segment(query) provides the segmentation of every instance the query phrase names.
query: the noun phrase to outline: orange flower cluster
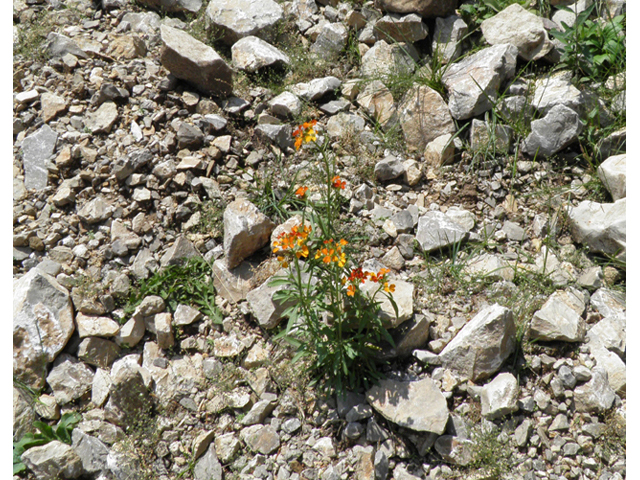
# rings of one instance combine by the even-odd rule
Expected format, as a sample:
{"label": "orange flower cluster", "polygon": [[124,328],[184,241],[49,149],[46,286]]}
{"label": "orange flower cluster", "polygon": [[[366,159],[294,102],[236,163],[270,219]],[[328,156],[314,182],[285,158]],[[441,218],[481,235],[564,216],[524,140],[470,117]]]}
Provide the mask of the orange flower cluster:
{"label": "orange flower cluster", "polygon": [[354,296],[356,291],[356,285],[359,283],[363,283],[368,279],[373,282],[378,283],[382,283],[384,291],[389,292],[395,292],[395,285],[388,282],[386,276],[391,270],[384,268],[380,269],[378,273],[368,272],[364,272],[360,266],[352,270],[349,276],[342,279],[343,286],[347,282],[351,283],[347,287],[347,296]]}
{"label": "orange flower cluster", "polygon": [[332,187],[338,189],[345,189],[346,185],[346,181],[339,179],[341,178],[337,175],[332,178]]}
{"label": "orange flower cluster", "polygon": [[[284,252],[286,249],[292,251],[298,259],[302,257],[308,258],[309,250],[306,244],[311,228],[310,226],[296,225],[291,230],[289,233],[283,231],[278,237],[278,239],[273,242],[273,253]],[[283,255],[277,257],[284,268],[288,267],[288,263]]]}
{"label": "orange flower cluster", "polygon": [[295,195],[299,197],[300,198],[304,198],[305,195],[308,190],[308,187],[304,186],[301,186],[296,190]]}
{"label": "orange flower cluster", "polygon": [[338,263],[338,267],[343,267],[346,263],[346,256],[342,249],[348,243],[346,240],[342,239],[336,242],[333,239],[324,241],[325,247],[320,249],[316,252],[315,259],[322,258],[323,263],[327,263],[328,264],[332,262]]}
{"label": "orange flower cluster", "polygon": [[294,143],[297,152],[301,148],[302,144],[311,142],[316,140],[316,133],[314,129],[315,125],[317,124],[317,120],[314,119],[309,122],[305,122],[301,125],[294,131],[292,136],[296,139]]}

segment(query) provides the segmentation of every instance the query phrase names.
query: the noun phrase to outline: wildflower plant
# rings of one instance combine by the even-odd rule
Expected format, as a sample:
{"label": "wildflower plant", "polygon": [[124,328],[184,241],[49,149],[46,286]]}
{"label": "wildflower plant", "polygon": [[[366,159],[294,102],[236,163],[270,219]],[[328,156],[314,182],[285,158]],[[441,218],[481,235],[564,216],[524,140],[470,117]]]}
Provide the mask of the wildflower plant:
{"label": "wildflower plant", "polygon": [[[335,159],[328,151],[326,142],[318,145],[314,121],[306,122],[294,131],[296,151],[306,144],[321,158],[324,182],[321,188],[321,201],[312,201],[307,194],[309,187],[301,185],[294,194],[305,203],[301,222],[279,235],[272,245],[274,253],[287,273],[272,280],[271,286],[282,286],[273,299],[288,307],[282,315],[289,319],[286,328],[278,335],[298,349],[293,361],[306,357],[313,383],[327,390],[335,389],[336,393],[357,389],[381,378],[380,367],[381,342],[386,341],[393,346],[393,341],[380,314],[381,295],[388,298],[397,315],[397,307],[391,294],[396,287],[388,280],[389,269],[382,269],[377,272],[367,272],[353,262],[348,240],[338,236],[335,226],[342,200],[340,193],[346,186],[346,181],[336,174]],[[373,285],[362,289],[367,282]]]}

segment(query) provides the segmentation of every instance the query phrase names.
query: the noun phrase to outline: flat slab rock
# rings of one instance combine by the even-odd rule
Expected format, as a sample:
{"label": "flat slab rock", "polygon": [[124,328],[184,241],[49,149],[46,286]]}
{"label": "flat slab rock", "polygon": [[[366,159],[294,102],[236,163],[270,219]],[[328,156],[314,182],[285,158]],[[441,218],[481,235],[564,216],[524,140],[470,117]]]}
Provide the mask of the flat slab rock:
{"label": "flat slab rock", "polygon": [[383,380],[377,385],[367,391],[366,398],[373,408],[390,421],[398,425],[415,431],[428,432],[439,434],[444,432],[449,416],[446,399],[434,382],[429,377],[419,381],[409,382],[404,382],[392,380]]}
{"label": "flat slab rock", "polygon": [[626,255],[626,197],[611,204],[602,204],[590,201],[583,201],[576,207],[568,207],[567,211],[568,215],[570,231],[574,240],[587,245],[592,252],[616,255]]}

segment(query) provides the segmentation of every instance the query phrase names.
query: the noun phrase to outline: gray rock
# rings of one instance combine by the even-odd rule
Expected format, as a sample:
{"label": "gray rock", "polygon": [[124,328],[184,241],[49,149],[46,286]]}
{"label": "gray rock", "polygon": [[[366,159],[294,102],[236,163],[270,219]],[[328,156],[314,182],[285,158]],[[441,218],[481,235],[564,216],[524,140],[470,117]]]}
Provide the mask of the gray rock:
{"label": "gray rock", "polygon": [[72,304],[67,290],[58,284],[54,278],[36,269],[32,269],[26,275],[13,282],[13,376],[33,388],[39,389],[43,387],[48,363],[52,362],[66,345],[75,329]]}
{"label": "gray rock", "polygon": [[66,354],[61,354],[56,360],[53,367],[46,380],[53,391],[53,394],[58,404],[63,405],[72,401],[80,398],[90,391],[94,376],[94,372],[87,366],[70,355]]}
{"label": "gray rock", "polygon": [[270,425],[255,425],[246,428],[241,431],[240,435],[242,439],[252,451],[260,453],[264,455],[268,455],[276,451],[280,445],[280,438],[276,430]]}
{"label": "gray rock", "polygon": [[626,320],[624,316],[619,316],[615,315],[604,318],[589,329],[587,333],[587,338],[590,345],[599,345],[613,352],[622,358],[626,356]]}
{"label": "gray rock", "polygon": [[277,401],[277,396],[274,394],[264,394],[274,397],[274,398],[263,399],[255,403],[243,418],[240,423],[246,426],[262,423],[265,419],[275,408]]}
{"label": "gray rock", "polygon": [[107,399],[112,383],[108,371],[98,368],[94,376],[91,392],[91,402],[97,407],[101,407]]}
{"label": "gray rock", "polygon": [[[380,309],[379,315],[388,328],[395,328],[411,318],[413,314],[413,295],[415,287],[413,283],[408,282],[394,278],[390,278],[389,283],[395,285],[395,290],[390,294],[396,304],[398,311],[397,317],[392,304],[384,291],[381,290],[372,298],[379,303]],[[380,285],[368,280],[359,288],[366,294],[371,295],[377,290]]]}
{"label": "gray rock", "polygon": [[487,122],[476,119],[473,119],[472,122],[470,135],[471,149],[475,151],[480,151],[487,150],[492,151],[496,150],[503,153],[508,153],[511,143],[511,139],[513,135],[513,131],[510,126],[500,125],[493,125]]}
{"label": "gray rock", "polygon": [[151,405],[151,399],[143,378],[142,369],[139,365],[131,361],[128,357],[124,357],[113,364],[110,375],[112,382],[109,399],[105,407],[105,418],[111,422],[120,426],[129,424],[147,413]]}
{"label": "gray rock", "polygon": [[105,102],[95,111],[86,115],[83,121],[86,128],[88,128],[93,134],[102,133],[109,133],[118,119],[118,112],[116,104],[113,102]]}
{"label": "gray rock", "polygon": [[177,135],[178,149],[185,149],[196,150],[202,147],[204,140],[204,133],[197,127],[184,122],[182,122],[178,128]]}
{"label": "gray rock", "polygon": [[348,136],[354,137],[365,129],[365,121],[360,115],[345,112],[341,112],[329,118],[326,129],[328,135],[332,138],[338,138]]}
{"label": "gray rock", "polygon": [[88,58],[87,53],[78,46],[77,43],[68,37],[54,32],[48,34],[45,48],[48,54],[53,58],[60,58],[67,54],[71,54],[77,57],[85,59]]}
{"label": "gray rock", "polygon": [[558,377],[566,388],[573,389],[576,384],[576,378],[573,374],[573,372],[571,368],[563,364],[559,369],[557,373]]}
{"label": "gray rock", "polygon": [[302,424],[300,420],[296,418],[289,418],[282,423],[281,429],[286,433],[291,435],[301,428]]}
{"label": "gray rock", "polygon": [[27,189],[35,189],[40,190],[46,187],[48,176],[47,164],[54,152],[56,146],[58,135],[47,125],[43,125],[38,131],[26,137],[22,143],[22,155],[25,179],[24,180],[24,187]]}
{"label": "gray rock", "polygon": [[379,449],[375,452],[374,460],[374,464],[375,480],[386,480],[388,475],[389,465],[389,458],[383,450]]}
{"label": "gray rock", "polygon": [[527,442],[528,442],[532,427],[530,419],[526,419],[514,430],[514,439],[517,446],[522,447],[526,446]]}
{"label": "gray rock", "polygon": [[54,440],[44,445],[32,447],[25,451],[21,456],[21,460],[34,475],[37,480],[46,480],[58,478],[66,478],[71,479],[78,478],[83,472],[83,466],[80,457],[76,454],[71,446],[57,440]]}
{"label": "gray rock", "polygon": [[626,154],[619,155],[608,157],[598,168],[597,171],[598,176],[605,186],[613,198],[614,202],[618,200],[626,197]]}
{"label": "gray rock", "polygon": [[13,387],[13,440],[16,441],[20,440],[27,432],[32,431],[33,425],[33,421],[36,420],[35,411],[33,403],[33,398],[24,390]]}
{"label": "gray rock", "polygon": [[350,422],[345,425],[343,432],[343,435],[350,440],[354,440],[360,437],[364,431],[365,427],[362,423],[356,422]]}
{"label": "gray rock", "polygon": [[498,281],[502,280],[513,281],[515,274],[514,268],[499,256],[490,254],[483,254],[473,257],[464,267],[463,272],[469,275],[478,275],[490,280]]}
{"label": "gray rock", "polygon": [[404,13],[416,13],[422,17],[429,18],[444,16],[451,14],[457,6],[455,0],[381,0],[379,4],[380,8],[385,12]]}
{"label": "gray rock", "polygon": [[307,102],[318,100],[326,95],[335,91],[340,88],[341,82],[338,78],[331,76],[313,79],[309,82],[296,84],[290,87],[291,92],[292,92]]}
{"label": "gray rock", "polygon": [[145,321],[141,318],[131,318],[121,327],[120,331],[116,337],[116,343],[119,345],[131,347],[135,346],[143,338],[145,331]]}
{"label": "gray rock", "polygon": [[624,396],[626,392],[626,366],[622,359],[616,354],[608,350],[600,344],[596,343],[590,343],[589,345],[591,354],[596,361],[596,365],[606,371],[609,385],[614,391],[622,396]]}
{"label": "gray rock", "polygon": [[[163,66],[177,78],[187,81],[203,91],[216,95],[226,95],[231,94],[233,86],[232,70],[218,54],[210,47],[195,39],[185,32],[163,25],[161,29],[161,36],[163,47],[160,60]],[[211,2],[211,6],[218,2]]]}
{"label": "gray rock", "polygon": [[226,464],[230,462],[241,447],[241,443],[236,437],[236,433],[227,433],[227,434],[216,436],[214,443],[216,452],[220,461],[224,464]]}
{"label": "gray rock", "polygon": [[534,96],[531,102],[533,107],[545,115],[554,107],[558,105],[562,105],[576,112],[580,113],[584,110],[585,98],[581,91],[576,88],[571,82],[571,77],[570,72],[563,72],[543,78],[535,81],[535,87]]}
{"label": "gray rock", "polygon": [[516,347],[516,328],[511,310],[496,304],[482,310],[463,327],[438,356],[442,366],[455,372],[464,379],[469,379],[475,382],[484,379],[496,372]]}
{"label": "gray rock", "polygon": [[574,389],[574,404],[577,412],[598,413],[603,413],[612,407],[615,397],[615,393],[610,386],[608,380],[608,376],[605,370],[601,367],[596,366],[592,370],[592,379],[587,383]]}
{"label": "gray rock", "polygon": [[448,435],[441,435],[436,441],[434,445],[435,450],[447,461],[462,466],[468,465],[473,459],[473,448],[475,444],[471,440]]}
{"label": "gray rock", "polygon": [[107,459],[107,467],[109,471],[116,480],[129,480],[136,477],[142,470],[143,466],[135,450],[131,448],[130,443],[126,441],[122,441],[114,444],[110,449]]}
{"label": "gray rock", "polygon": [[547,55],[553,48],[553,44],[550,40],[544,27],[543,18],[536,15],[525,9],[519,4],[512,4],[494,16],[483,21],[480,27],[485,38],[490,45],[503,44],[510,44],[517,47],[519,56],[527,61],[538,60]]}
{"label": "gray rock", "polygon": [[287,124],[279,125],[265,124],[261,124],[256,126],[254,130],[257,135],[261,138],[275,144],[283,150],[294,146],[291,126]]}
{"label": "gray rock", "polygon": [[586,244],[593,253],[602,253],[626,257],[626,198],[619,200],[612,204],[601,204],[589,201],[583,201],[576,207],[567,207],[569,225],[572,236],[576,242]]}
{"label": "gray rock", "polygon": [[83,470],[88,473],[96,473],[105,470],[107,466],[107,457],[109,453],[108,447],[101,441],[98,438],[88,435],[78,428],[72,430],[72,445],[73,449],[80,459],[82,463]]}
{"label": "gray rock", "polygon": [[277,65],[283,66],[291,64],[288,56],[272,45],[257,37],[252,36],[248,36],[239,40],[231,47],[232,61],[234,67],[249,72],[255,72],[265,67]]}
{"label": "gray rock", "polygon": [[94,224],[102,222],[111,216],[113,208],[105,199],[102,195],[98,195],[83,206],[77,213],[81,220],[89,224]]}
{"label": "gray rock", "polygon": [[174,313],[174,323],[179,326],[190,325],[202,318],[202,313],[199,311],[187,305],[179,304]]}
{"label": "gray rock", "polygon": [[[377,181],[383,182],[395,179],[401,176],[405,173],[405,168],[401,160],[394,156],[388,156],[381,161],[376,163],[374,171]],[[406,231],[401,233],[407,233]]]}
{"label": "gray rock", "polygon": [[199,258],[200,255],[191,242],[186,237],[181,236],[176,239],[174,244],[165,252],[160,261],[161,266],[178,265],[182,264],[187,260],[191,258]]}
{"label": "gray rock", "polygon": [[459,242],[464,242],[469,238],[469,233],[467,229],[449,219],[446,215],[438,211],[431,211],[420,217],[418,223],[416,234],[416,239],[424,252],[428,252],[449,247]]}
{"label": "gray rock", "polygon": [[117,357],[120,351],[120,349],[117,344],[108,340],[96,337],[88,337],[81,342],[78,348],[78,358],[90,365],[106,368],[110,367],[113,362]]}
{"label": "gray rock", "polygon": [[532,131],[529,135],[523,142],[522,147],[524,152],[531,156],[539,156],[548,157],[556,153],[575,142],[582,131],[584,127],[584,123],[580,121],[578,114],[569,108],[562,105],[555,105],[542,119],[531,121],[531,127]]}
{"label": "gray rock", "polygon": [[272,0],[218,0],[214,2],[210,2],[206,10],[206,16],[209,27],[220,30],[223,34],[223,41],[229,45],[232,45],[243,37],[254,36],[269,41],[274,34],[276,25],[283,20],[283,10],[281,6]]}
{"label": "gray rock", "polygon": [[435,29],[432,44],[432,50],[438,57],[443,64],[456,60],[461,54],[462,50],[461,43],[468,31],[468,27],[462,18],[457,15],[453,15],[446,17],[440,17],[436,18]]}
{"label": "gray rock", "polygon": [[419,57],[417,50],[410,43],[388,43],[384,40],[379,40],[361,57],[361,72],[364,77],[376,79],[380,79],[384,82],[386,77],[413,73],[415,71]]}
{"label": "gray rock", "polygon": [[506,236],[508,240],[514,241],[518,241],[520,242],[526,240],[526,234],[524,229],[517,224],[509,221],[505,221],[501,230]]}
{"label": "gray rock", "polygon": [[258,210],[258,208],[246,199],[238,199],[227,206],[223,215],[224,229],[224,249],[227,267],[231,269],[236,267],[246,258],[268,243],[270,235],[276,226],[271,220]]}
{"label": "gray rock", "polygon": [[155,314],[153,320],[154,328],[157,339],[158,348],[165,349],[169,348],[174,345],[175,341],[172,328],[172,317],[171,313],[166,312]]}
{"label": "gray rock", "polygon": [[577,280],[577,284],[582,287],[592,291],[599,288],[603,286],[604,277],[602,267],[597,266],[595,267],[591,267],[584,270]]}
{"label": "gray rock", "polygon": [[193,472],[194,480],[222,480],[223,474],[222,466],[216,454],[216,449],[214,444],[210,444],[205,454],[197,460]]}
{"label": "gray rock", "polygon": [[371,417],[373,415],[373,411],[370,405],[366,404],[358,404],[351,408],[346,414],[345,419],[348,422],[356,422],[364,420]]}
{"label": "gray rock", "polygon": [[483,387],[481,394],[482,415],[491,420],[493,420],[515,412],[519,409],[517,403],[520,390],[517,379],[511,373],[501,373],[490,382]]}
{"label": "gray rock", "polygon": [[128,22],[131,26],[132,31],[149,35],[155,34],[159,32],[161,24],[161,17],[155,12],[128,12],[122,18],[122,22]]}
{"label": "gray rock", "polygon": [[335,23],[328,23],[323,26],[316,40],[309,50],[312,55],[321,60],[326,61],[330,61],[338,58],[343,51],[346,45],[348,37],[348,30],[341,22]]}
{"label": "gray rock", "polygon": [[160,11],[167,12],[178,13],[197,14],[202,6],[202,0],[141,0],[140,4]]}
{"label": "gray rock", "polygon": [[[449,109],[454,119],[463,120],[479,115],[490,109],[497,100],[499,87],[503,82],[512,78],[515,74],[517,51],[515,46],[508,44],[498,44],[492,47],[486,48],[456,63],[450,65],[442,77],[443,82],[449,94]],[[441,133],[454,133],[450,131]]]}
{"label": "gray rock", "polygon": [[375,410],[388,420],[398,425],[416,431],[440,434],[444,432],[449,416],[446,400],[434,382],[429,377],[419,381],[409,382],[403,382],[392,380],[383,380],[377,385],[368,390],[366,394],[367,400]]}
{"label": "gray rock", "polygon": [[393,14],[388,14],[376,21],[374,28],[375,37],[379,40],[384,40],[389,43],[400,42],[412,43],[426,38],[428,34],[428,28],[422,21],[421,16],[414,14],[405,15]]}
{"label": "gray rock", "polygon": [[270,110],[274,115],[278,115],[284,117],[296,116],[300,114],[302,110],[302,104],[296,95],[290,92],[284,92],[269,101]]}
{"label": "gray rock", "polygon": [[243,262],[237,267],[233,269],[228,269],[225,259],[219,259],[214,262],[213,267],[213,275],[214,285],[217,293],[230,302],[236,303],[246,298],[248,293],[255,287],[257,282],[255,272],[258,264],[253,264],[247,261]]}
{"label": "gray rock", "polygon": [[585,307],[584,301],[575,290],[570,290],[565,292],[560,291],[552,294],[542,307],[534,315],[530,324],[530,335],[532,339],[537,339],[545,341],[556,341],[579,342],[584,340],[586,332],[586,324],[582,317]]}
{"label": "gray rock", "polygon": [[625,317],[626,303],[624,295],[606,288],[599,288],[591,297],[591,303],[603,317],[616,316]]}
{"label": "gray rock", "polygon": [[326,103],[322,104],[318,106],[319,110],[329,115],[334,115],[340,112],[346,111],[350,108],[352,104],[348,100],[340,98],[336,100],[332,100]]}
{"label": "gray rock", "polygon": [[363,91],[358,94],[357,98],[357,102],[368,114],[372,118],[381,125],[383,129],[387,129],[393,127],[397,122],[396,108],[394,104],[394,100],[391,92],[380,80],[374,80],[367,84]]}
{"label": "gray rock", "polygon": [[108,317],[92,316],[86,315],[82,313],[78,313],[75,320],[80,338],[84,338],[92,336],[107,337],[112,337],[117,335],[120,331],[120,327],[115,321]]}
{"label": "gray rock", "polygon": [[44,92],[41,96],[41,112],[44,123],[48,122],[54,118],[60,113],[64,112],[67,108],[67,104],[64,98],[49,92]]}
{"label": "gray rock", "polygon": [[[284,312],[290,305],[286,303],[274,300],[273,297],[275,293],[281,290],[284,286],[279,286],[273,287],[268,285],[275,276],[269,279],[257,288],[248,293],[246,297],[249,304],[249,308],[252,314],[260,326],[267,329],[275,328],[279,323]],[[283,271],[280,275],[284,274]]]}

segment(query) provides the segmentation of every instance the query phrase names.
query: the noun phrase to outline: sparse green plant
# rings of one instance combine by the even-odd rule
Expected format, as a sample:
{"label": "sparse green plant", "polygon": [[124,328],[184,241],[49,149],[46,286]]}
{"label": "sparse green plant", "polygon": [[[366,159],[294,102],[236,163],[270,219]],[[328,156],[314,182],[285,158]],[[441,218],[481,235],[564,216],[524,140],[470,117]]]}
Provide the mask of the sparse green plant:
{"label": "sparse green plant", "polygon": [[[293,362],[303,358],[309,359],[312,382],[329,391],[333,389],[338,393],[366,386],[381,377],[378,362],[381,341],[393,342],[380,315],[381,298],[386,296],[393,306],[397,317],[397,307],[391,294],[395,288],[388,280],[386,268],[376,272],[366,272],[352,263],[347,240],[336,237],[336,225],[341,202],[340,192],[346,184],[335,172],[335,159],[328,151],[328,141],[316,146],[315,122],[307,122],[295,131],[297,149],[309,143],[322,160],[324,179],[320,201],[311,201],[306,194],[308,186],[299,187],[294,193],[305,202],[301,223],[292,227],[289,232],[283,232],[273,244],[273,249],[287,274],[271,281],[270,285],[282,287],[273,297],[287,307],[283,315],[288,321],[286,328],[276,337],[285,339],[297,349]],[[366,282],[372,285],[370,294],[360,287]]]}
{"label": "sparse green plant", "polygon": [[223,317],[215,303],[216,290],[213,284],[211,267],[203,258],[198,257],[190,259],[181,265],[170,265],[157,272],[148,279],[140,281],[138,287],[134,288],[127,304],[124,308],[127,317],[131,315],[144,298],[150,295],[156,295],[162,297],[165,301],[169,309],[173,314],[179,304],[193,305],[210,318],[215,323],[221,323]]}
{"label": "sparse green plant", "polygon": [[207,234],[216,239],[221,238],[223,234],[223,214],[226,206],[225,202],[219,199],[214,199],[207,202],[203,202],[200,206],[200,221],[196,229],[197,232]]}
{"label": "sparse green plant", "polygon": [[27,467],[22,461],[21,457],[24,452],[30,448],[37,446],[44,445],[52,441],[56,440],[70,445],[72,443],[71,436],[72,431],[82,418],[80,414],[75,412],[63,414],[57,425],[53,427],[42,421],[34,421],[32,426],[39,431],[34,433],[30,432],[25,434],[18,442],[13,442],[13,474],[15,475],[26,471]]}
{"label": "sparse green plant", "polygon": [[[626,15],[620,15],[608,21],[589,18],[595,10],[597,3],[577,14],[574,25],[570,26],[561,21],[564,32],[556,29],[551,30],[551,34],[563,44],[561,51],[561,61],[556,67],[560,69],[567,68],[575,73],[577,82],[581,83],[604,80],[610,75],[626,70],[625,64],[626,54],[626,41],[625,37]],[[566,6],[559,8],[572,12]]]}

